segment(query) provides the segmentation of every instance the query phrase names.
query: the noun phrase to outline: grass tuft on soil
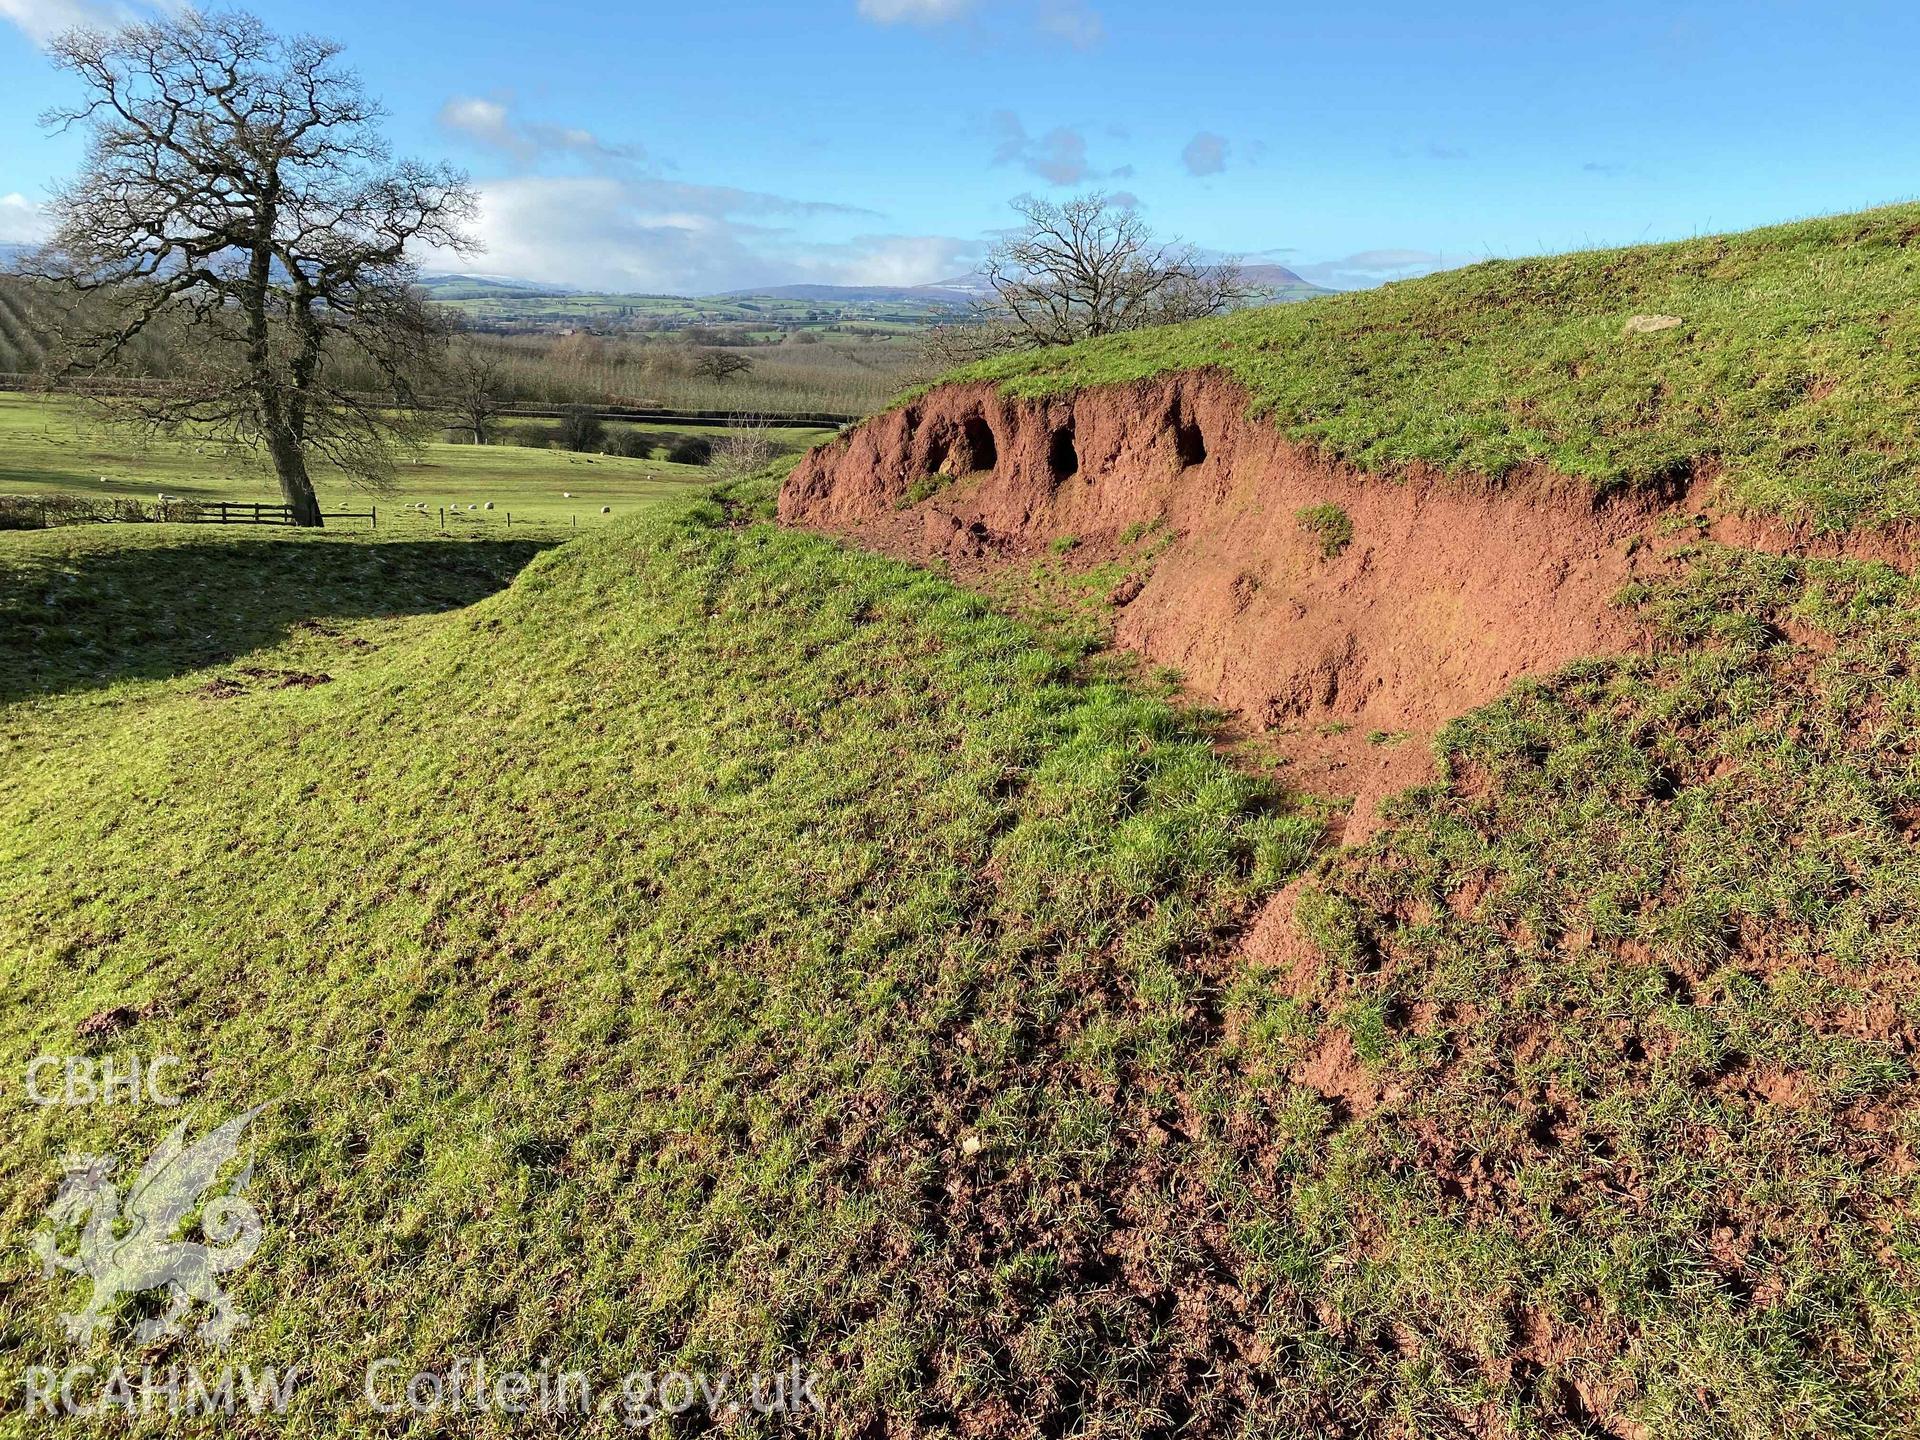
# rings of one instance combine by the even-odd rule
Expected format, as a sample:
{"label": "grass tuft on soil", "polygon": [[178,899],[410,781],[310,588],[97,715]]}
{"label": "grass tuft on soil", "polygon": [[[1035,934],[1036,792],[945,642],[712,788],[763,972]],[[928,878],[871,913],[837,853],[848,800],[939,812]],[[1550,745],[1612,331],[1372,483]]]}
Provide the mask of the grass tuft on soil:
{"label": "grass tuft on soil", "polygon": [[[1533,464],[1589,483],[1596,492],[1672,487],[1698,474],[1719,473],[1734,505],[1830,532],[1878,528],[1920,517],[1920,393],[1910,380],[1920,362],[1920,205],[1909,204],[1678,243],[1486,263],[1386,287],[982,362],[948,378],[998,381],[1017,395],[1046,396],[1188,370],[1219,370],[1247,388],[1253,408],[1290,436],[1380,474],[1417,463],[1498,480]],[[1645,316],[1677,316],[1678,326],[1641,333],[1628,322]]]}
{"label": "grass tuft on soil", "polygon": [[1339,556],[1352,541],[1354,529],[1351,517],[1343,508],[1335,504],[1325,502],[1300,508],[1295,517],[1302,530],[1315,537],[1320,546],[1322,557],[1330,559]]}

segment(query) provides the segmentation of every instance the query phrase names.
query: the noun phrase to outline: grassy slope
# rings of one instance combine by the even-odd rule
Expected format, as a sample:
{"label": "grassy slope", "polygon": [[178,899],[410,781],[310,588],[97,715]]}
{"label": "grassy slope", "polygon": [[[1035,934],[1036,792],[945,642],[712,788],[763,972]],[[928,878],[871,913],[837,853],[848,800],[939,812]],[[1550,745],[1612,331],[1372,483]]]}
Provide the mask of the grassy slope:
{"label": "grassy slope", "polygon": [[1337,1203],[1345,1250],[1377,1263],[1326,1272],[1336,1309],[1354,1292],[1425,1317],[1462,1357],[1529,1336],[1516,1377],[1557,1355],[1593,1412],[1624,1397],[1652,1435],[1907,1434],[1920,1377],[1916,1041],[1920,1036],[1920,870],[1913,846],[1920,782],[1911,733],[1920,698],[1920,587],[1890,569],[1703,549],[1670,578],[1628,594],[1656,637],[1656,654],[1578,666],[1459,720],[1439,737],[1446,782],[1402,802],[1398,825],[1305,888],[1298,909],[1319,956],[1294,975],[1279,1012],[1287,1029],[1344,1017],[1383,1107],[1340,1140],[1365,1188]]}
{"label": "grassy slope", "polygon": [[[499,584],[524,554],[294,538],[213,571],[178,530],[10,537],[2,713],[0,1074],[72,1046],[84,1016],[123,1003],[143,1016],[105,1047],[185,1055],[205,1118],[267,1099],[255,1185],[270,1238],[236,1290],[256,1318],[233,1358],[317,1366],[299,1431],[327,1430],[369,1355],[579,1366],[602,1375],[673,1360],[716,1368],[810,1356],[840,1433],[869,1423],[1013,1433],[1439,1433],[1468,1420],[1501,1434],[1635,1420],[1659,1435],[1876,1435],[1900,1429],[1917,1397],[1913,1051],[1919,873],[1912,860],[1920,594],[1891,572],[1709,553],[1631,599],[1665,638],[1656,657],[1589,665],[1463,719],[1442,739],[1452,782],[1407,801],[1399,828],[1320,868],[1297,902],[1319,952],[1270,969],[1232,969],[1221,942],[1254,902],[1306,864],[1314,827],[1220,765],[1163,707],[1088,676],[1085,662],[929,577],[798,534],[729,526],[706,504],[553,550],[471,609],[431,613]],[[51,1197],[50,1155],[151,1145],[171,1114],[37,1110],[7,1102],[0,1317],[10,1367],[60,1353],[55,1299],[19,1246]],[[260,564],[280,566],[282,604],[225,645],[252,667],[332,675],[308,690],[208,662],[200,626],[129,634],[182,586],[230,596]],[[413,613],[369,615],[377,566]]]}
{"label": "grassy slope", "polygon": [[[1247,387],[1255,406],[1289,434],[1381,472],[1413,461],[1497,477],[1533,460],[1604,489],[1658,482],[1710,461],[1720,467],[1736,504],[1835,531],[1920,518],[1920,312],[1911,299],[1920,280],[1920,206],[1908,205],[1675,244],[1490,263],[1370,291],[993,361],[960,374],[1001,380],[1022,394],[1048,393],[1214,366]],[[1680,316],[1678,329],[1627,335],[1627,319],[1648,313]]]}
{"label": "grassy slope", "polygon": [[[445,557],[338,537],[274,540],[283,587],[305,585],[323,626],[241,657],[253,668],[330,673],[332,684],[290,689],[224,664],[157,681],[116,674],[204,661],[198,633],[126,635],[126,611],[165,612],[175,587],[231,590],[258,555],[209,573],[195,533],[154,528],[8,537],[2,779],[0,1074],[73,1046],[83,1017],[121,1003],[146,1015],[109,1046],[183,1054],[208,1118],[269,1098],[255,1183],[271,1237],[238,1289],[256,1318],[233,1357],[316,1365],[309,1428],[328,1428],[370,1356],[552,1358],[606,1375],[679,1356],[714,1367],[810,1355],[846,1415],[999,1403],[1007,1384],[1044,1404],[1136,1413],[1166,1386],[1143,1367],[1165,1348],[1155,1310],[1085,1271],[1123,1198],[1183,1270],[1205,1216],[1175,1209],[1170,1124],[1206,1085],[1209,978],[1180,960],[1304,859],[1317,833],[1222,767],[1159,705],[1077,677],[1075,661],[936,580],[768,527],[728,531],[709,506],[565,547],[532,563],[509,591],[454,614],[377,618],[331,577],[390,561],[395,585],[446,595]],[[174,1116],[150,1111],[35,1111],[12,1096],[3,1109],[0,1319],[9,1368],[60,1353],[56,1301],[20,1245],[53,1194],[48,1159],[73,1148],[150,1147]],[[238,675],[244,693],[214,699],[205,685]],[[516,557],[475,554],[473,574]]]}
{"label": "grassy slope", "polygon": [[[660,458],[641,460],[502,445],[477,446],[434,443],[424,446],[418,463],[402,462],[392,492],[371,497],[323,472],[315,480],[323,508],[366,511],[370,499],[393,525],[407,524],[401,509],[417,500],[435,507],[495,502],[492,515],[479,511],[465,524],[503,526],[505,514],[541,524],[598,523],[602,504],[621,515],[709,480],[703,467],[675,464]],[[275,502],[279,496],[268,469],[259,458],[171,440],[146,441],[100,425],[72,402],[0,393],[0,494],[74,493],[99,496],[124,495],[150,502],[159,490],[193,499]],[[783,429],[772,432],[778,444],[802,447],[826,432]],[[635,427],[666,434],[672,427]]]}

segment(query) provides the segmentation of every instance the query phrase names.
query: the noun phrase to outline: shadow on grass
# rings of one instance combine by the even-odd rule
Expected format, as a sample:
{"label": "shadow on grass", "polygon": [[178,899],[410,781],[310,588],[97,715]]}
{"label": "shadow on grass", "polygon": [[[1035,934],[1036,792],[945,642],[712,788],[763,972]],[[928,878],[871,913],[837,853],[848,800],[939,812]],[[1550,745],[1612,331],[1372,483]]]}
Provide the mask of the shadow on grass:
{"label": "shadow on grass", "polygon": [[220,541],[168,531],[118,526],[44,532],[0,539],[0,703],[106,686],[124,680],[162,679],[214,666],[285,639],[302,623],[427,613],[463,607],[503,588],[551,541],[392,541],[285,538]]}

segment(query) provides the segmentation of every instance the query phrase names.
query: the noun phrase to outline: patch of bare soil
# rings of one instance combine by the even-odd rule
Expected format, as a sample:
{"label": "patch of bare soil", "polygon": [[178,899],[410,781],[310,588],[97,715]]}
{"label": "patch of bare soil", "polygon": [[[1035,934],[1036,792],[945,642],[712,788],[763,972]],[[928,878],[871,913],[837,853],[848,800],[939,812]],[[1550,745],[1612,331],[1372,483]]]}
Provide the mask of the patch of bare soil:
{"label": "patch of bare soil", "polygon": [[202,699],[221,700],[234,698],[250,693],[248,682],[269,689],[307,689],[332,683],[331,674],[246,665],[237,669],[237,675],[245,679],[237,679],[232,675],[218,676],[193,692]]}
{"label": "patch of bare soil", "polygon": [[[811,453],[790,476],[780,499],[781,520],[837,532],[893,555],[948,563],[961,578],[1032,561],[1065,536],[1078,542],[1067,563],[1093,566],[1147,528],[1170,537],[1146,576],[1126,581],[1111,594],[1117,642],[1181,673],[1193,688],[1240,714],[1246,730],[1273,736],[1299,788],[1356,798],[1349,842],[1364,836],[1379,798],[1425,777],[1429,751],[1423,740],[1448,718],[1494,697],[1516,678],[1638,643],[1634,624],[1607,602],[1657,553],[1656,522],[1701,499],[1677,480],[1670,493],[1601,503],[1582,485],[1540,473],[1501,488],[1467,485],[1417,470],[1389,481],[1315,454],[1248,413],[1245,392],[1218,375],[1188,374],[1045,401],[1010,399],[989,385],[944,387]],[[1352,538],[1333,555],[1299,512],[1334,505],[1351,521]],[[907,502],[931,475],[950,479],[927,499]],[[1410,737],[1393,745],[1368,744],[1378,734]]]}

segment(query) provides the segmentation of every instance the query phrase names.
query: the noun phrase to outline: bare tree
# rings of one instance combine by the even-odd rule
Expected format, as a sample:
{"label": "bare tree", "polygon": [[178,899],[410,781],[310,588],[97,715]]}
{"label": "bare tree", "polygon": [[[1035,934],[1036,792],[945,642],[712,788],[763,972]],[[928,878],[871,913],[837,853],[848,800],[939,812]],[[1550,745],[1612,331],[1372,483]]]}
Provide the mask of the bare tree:
{"label": "bare tree", "polygon": [[[138,419],[163,429],[192,424],[267,452],[297,524],[321,524],[308,466],[315,456],[370,487],[391,483],[395,446],[408,438],[421,376],[440,350],[441,330],[413,284],[410,245],[462,248],[473,196],[463,177],[445,167],[393,161],[375,125],[383,113],[352,74],[335,66],[340,47],[326,39],[274,36],[252,15],[184,12],[114,31],[73,30],[52,42],[52,62],[83,82],[86,98],[45,116],[50,127],[86,126],[90,142],[83,170],[54,199],[55,235],[30,268],[99,303],[73,307],[77,322],[61,338],[65,372],[110,366],[149,325],[182,324],[193,334],[174,381],[160,394],[123,402]],[[383,395],[354,394],[332,380],[329,363],[350,355],[382,377]]]}
{"label": "bare tree", "polygon": [[963,317],[932,326],[922,333],[918,346],[920,363],[914,367],[915,380],[930,382],[957,367],[994,356],[1038,347],[1023,328],[1016,325],[992,302],[981,302]]}
{"label": "bare tree", "polygon": [[1237,260],[1207,261],[1194,246],[1178,240],[1159,241],[1136,212],[1095,191],[1059,204],[1024,195],[1012,203],[1022,223],[992,246],[982,271],[994,294],[964,323],[935,327],[924,344],[931,363],[942,368],[998,353],[1069,344],[1088,338],[1219,314],[1248,298]]}
{"label": "bare tree", "polygon": [[463,355],[448,368],[448,405],[461,428],[470,432],[474,445],[489,444],[495,422],[507,407],[506,389],[500,363],[497,357],[480,350],[472,350]]}
{"label": "bare tree", "polygon": [[693,357],[692,368],[694,374],[721,384],[735,376],[750,372],[753,367],[750,358],[730,350],[714,348],[705,348],[697,351]]}
{"label": "bare tree", "polygon": [[602,449],[607,437],[606,426],[599,413],[588,405],[572,405],[564,409],[559,430],[559,438],[562,448],[578,453],[596,453]]}
{"label": "bare tree", "polygon": [[757,473],[771,463],[776,451],[768,419],[762,416],[743,416],[737,418],[723,434],[713,451],[711,463],[728,480],[742,479]]}

